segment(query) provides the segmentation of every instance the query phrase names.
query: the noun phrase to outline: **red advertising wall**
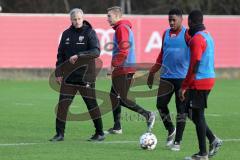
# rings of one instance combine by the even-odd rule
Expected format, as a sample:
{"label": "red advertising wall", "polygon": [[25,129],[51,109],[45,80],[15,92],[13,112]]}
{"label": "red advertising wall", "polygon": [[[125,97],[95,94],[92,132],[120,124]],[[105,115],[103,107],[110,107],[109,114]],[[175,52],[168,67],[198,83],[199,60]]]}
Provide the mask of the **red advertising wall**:
{"label": "red advertising wall", "polygon": [[[62,32],[69,27],[70,23],[69,17],[66,15],[35,15],[0,14],[0,68],[50,68],[55,66],[58,43]],[[216,67],[221,68],[231,67],[240,68],[240,16],[205,16],[205,24],[207,29],[212,35],[215,41],[216,50],[215,55],[216,59],[215,61]],[[139,63],[144,62],[154,63],[161,47],[162,35],[165,29],[168,28],[168,23],[167,16],[127,16],[126,18],[132,22],[135,36],[136,44],[137,60]],[[103,61],[106,68],[110,63],[112,53],[107,51],[103,48],[107,47],[108,42],[111,42],[113,31],[107,22],[105,15],[86,15],[85,17],[93,26],[96,30],[101,44],[101,58]],[[184,18],[184,25],[188,24],[186,15]]]}

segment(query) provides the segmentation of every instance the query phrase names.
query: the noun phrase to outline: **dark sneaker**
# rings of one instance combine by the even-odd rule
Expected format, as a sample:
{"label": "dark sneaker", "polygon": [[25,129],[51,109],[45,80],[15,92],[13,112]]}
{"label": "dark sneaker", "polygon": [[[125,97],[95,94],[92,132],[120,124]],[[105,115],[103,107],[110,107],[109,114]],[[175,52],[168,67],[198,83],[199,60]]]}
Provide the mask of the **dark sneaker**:
{"label": "dark sneaker", "polygon": [[54,137],[49,140],[49,141],[53,142],[62,141],[64,140],[64,135],[62,134],[56,134]]}
{"label": "dark sneaker", "polygon": [[111,128],[106,131],[104,131],[104,134],[122,134],[122,132],[123,134],[122,129],[117,129]]}
{"label": "dark sneaker", "polygon": [[156,117],[154,112],[150,112],[149,115],[149,116],[147,120],[147,132],[151,132],[152,129],[154,125]]}
{"label": "dark sneaker", "polygon": [[175,138],[176,132],[176,128],[174,128],[173,132],[169,133],[169,134],[166,141],[166,147],[171,147],[173,144]]}
{"label": "dark sneaker", "polygon": [[88,141],[102,141],[106,138],[105,137],[104,135],[94,134],[95,135],[91,135],[93,136],[89,138]]}
{"label": "dark sneaker", "polygon": [[208,160],[208,155],[207,154],[205,155],[199,155],[199,153],[195,154],[190,157],[185,157],[185,159],[183,160]]}
{"label": "dark sneaker", "polygon": [[209,158],[213,157],[217,152],[222,145],[223,141],[217,137],[216,137],[214,141],[213,141],[211,145],[210,143],[209,150]]}

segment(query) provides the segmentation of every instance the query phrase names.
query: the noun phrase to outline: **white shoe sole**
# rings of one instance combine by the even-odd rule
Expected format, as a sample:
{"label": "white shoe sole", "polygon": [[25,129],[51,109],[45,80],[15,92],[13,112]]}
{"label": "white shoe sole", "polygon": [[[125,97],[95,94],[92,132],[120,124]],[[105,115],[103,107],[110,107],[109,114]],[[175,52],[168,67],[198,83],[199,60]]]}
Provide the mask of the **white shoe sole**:
{"label": "white shoe sole", "polygon": [[176,151],[176,152],[180,151],[180,149],[176,148],[171,148],[171,151]]}

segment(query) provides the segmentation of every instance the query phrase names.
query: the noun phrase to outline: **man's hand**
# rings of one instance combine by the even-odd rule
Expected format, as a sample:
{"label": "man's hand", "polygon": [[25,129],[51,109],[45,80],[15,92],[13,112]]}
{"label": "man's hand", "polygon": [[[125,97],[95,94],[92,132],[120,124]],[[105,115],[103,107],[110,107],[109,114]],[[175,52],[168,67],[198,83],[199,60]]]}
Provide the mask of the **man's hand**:
{"label": "man's hand", "polygon": [[114,71],[114,67],[110,66],[112,67],[108,67],[107,70],[107,76],[111,76],[112,74],[113,69]]}
{"label": "man's hand", "polygon": [[184,102],[185,98],[186,89],[180,89],[179,92],[179,97],[182,102],[183,100]]}
{"label": "man's hand", "polygon": [[75,64],[76,60],[77,62],[78,56],[79,55],[73,55],[75,56],[71,56],[69,60],[71,64]]}
{"label": "man's hand", "polygon": [[150,72],[149,73],[147,81],[147,84],[150,89],[152,89],[152,87],[154,79],[155,74]]}
{"label": "man's hand", "polygon": [[62,81],[63,81],[63,77],[56,77],[56,82],[61,85]]}

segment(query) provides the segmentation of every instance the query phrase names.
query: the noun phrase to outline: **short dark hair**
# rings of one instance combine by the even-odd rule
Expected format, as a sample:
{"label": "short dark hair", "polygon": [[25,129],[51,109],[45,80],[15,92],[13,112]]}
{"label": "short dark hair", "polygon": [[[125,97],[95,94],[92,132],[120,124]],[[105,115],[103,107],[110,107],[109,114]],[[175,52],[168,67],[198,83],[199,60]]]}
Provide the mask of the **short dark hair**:
{"label": "short dark hair", "polygon": [[170,10],[168,14],[169,16],[172,15],[182,16],[183,12],[181,9],[177,8],[174,8]]}
{"label": "short dark hair", "polygon": [[194,10],[190,12],[188,18],[189,19],[190,19],[193,24],[202,24],[203,22],[203,13],[199,10]]}

